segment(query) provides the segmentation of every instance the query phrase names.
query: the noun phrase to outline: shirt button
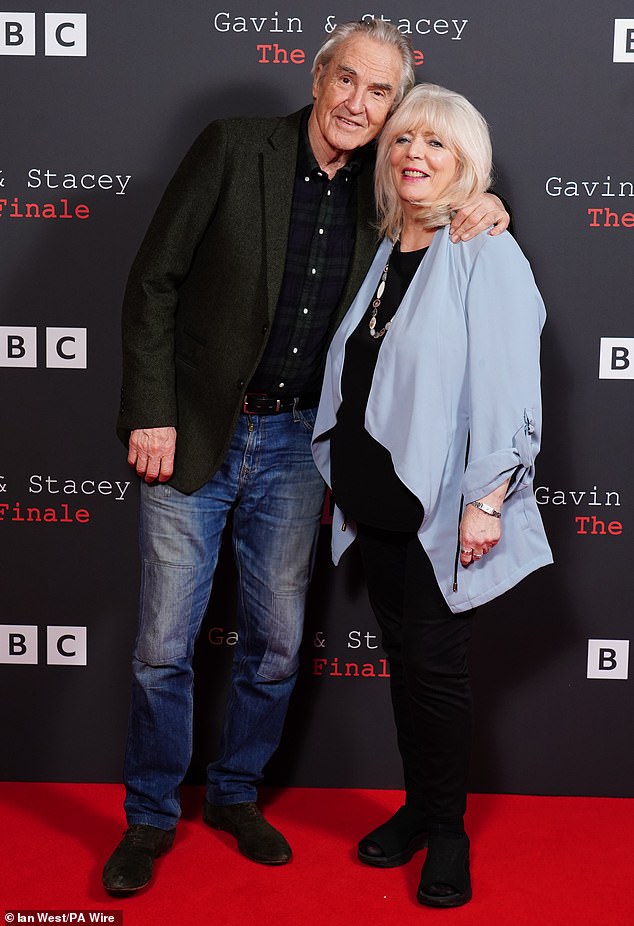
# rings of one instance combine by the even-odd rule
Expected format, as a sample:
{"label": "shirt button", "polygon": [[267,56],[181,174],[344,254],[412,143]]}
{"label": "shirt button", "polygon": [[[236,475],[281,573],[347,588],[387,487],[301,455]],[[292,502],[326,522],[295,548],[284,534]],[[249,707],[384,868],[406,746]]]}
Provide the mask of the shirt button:
{"label": "shirt button", "polygon": [[278,385],[279,388],[284,388],[285,384],[284,382],[280,382]]}
{"label": "shirt button", "polygon": [[298,352],[298,348],[296,347],[292,349],[292,353],[295,354],[299,353]]}
{"label": "shirt button", "polygon": [[331,195],[331,191],[329,189],[327,192],[328,197],[329,196]]}
{"label": "shirt button", "polygon": [[322,228],[319,229],[319,234],[322,235],[324,234],[324,229]]}
{"label": "shirt button", "polygon": [[236,382],[236,387],[239,389],[243,388],[245,385],[245,381],[241,379]]}
{"label": "shirt button", "polygon": [[316,268],[312,268],[311,270],[311,274],[314,275],[315,275],[317,271],[316,272]]}
{"label": "shirt button", "polygon": [[309,313],[308,307],[303,309],[303,314],[306,315]]}
{"label": "shirt button", "polygon": [[309,182],[310,181],[310,177],[308,176],[306,176],[305,179],[306,182]]}

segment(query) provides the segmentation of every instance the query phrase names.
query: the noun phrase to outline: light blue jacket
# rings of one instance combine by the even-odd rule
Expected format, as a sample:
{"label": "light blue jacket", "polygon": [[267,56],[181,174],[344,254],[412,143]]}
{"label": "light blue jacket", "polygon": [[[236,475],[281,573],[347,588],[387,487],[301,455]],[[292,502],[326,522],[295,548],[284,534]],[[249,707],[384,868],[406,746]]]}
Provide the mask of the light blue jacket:
{"label": "light blue jacket", "polygon": [[[418,534],[433,566],[439,586],[452,612],[461,612],[495,598],[536,569],[553,561],[533,492],[534,463],[540,444],[541,416],[539,342],[546,312],[528,263],[511,234],[492,237],[484,233],[469,242],[452,245],[447,227],[438,231],[395,316],[380,351],[367,404],[365,425],[369,433],[390,451],[397,475],[422,503],[425,514]],[[341,379],[346,341],[364,314],[375,291],[391,247],[388,240],[382,241],[369,272],[332,342],[327,359],[325,378],[313,438],[313,455],[323,477],[330,485],[330,443],[328,433],[334,425],[341,398]],[[463,505],[486,495],[510,477],[511,481],[503,507],[501,541],[484,557],[465,569],[458,564],[458,532]],[[333,522],[332,549],[335,564],[355,537],[356,527],[336,507]]]}

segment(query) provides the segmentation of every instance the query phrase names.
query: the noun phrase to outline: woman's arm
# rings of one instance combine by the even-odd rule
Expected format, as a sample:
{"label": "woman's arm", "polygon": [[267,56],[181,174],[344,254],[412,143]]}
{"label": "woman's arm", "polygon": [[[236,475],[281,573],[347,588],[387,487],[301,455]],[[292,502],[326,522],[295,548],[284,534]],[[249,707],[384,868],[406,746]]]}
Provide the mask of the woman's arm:
{"label": "woman's arm", "polygon": [[[508,234],[496,239],[484,238],[472,269],[465,300],[469,345],[467,380],[469,399],[469,458],[462,484],[465,507],[460,531],[462,551],[474,550],[475,554],[461,554],[461,562],[466,566],[492,548],[502,537],[504,499],[519,489],[531,487],[535,461],[539,448],[541,424],[540,371],[539,363],[540,335],[545,317],[545,310],[528,262],[514,240]],[[474,501],[481,502],[502,515],[498,517],[473,506]]]}

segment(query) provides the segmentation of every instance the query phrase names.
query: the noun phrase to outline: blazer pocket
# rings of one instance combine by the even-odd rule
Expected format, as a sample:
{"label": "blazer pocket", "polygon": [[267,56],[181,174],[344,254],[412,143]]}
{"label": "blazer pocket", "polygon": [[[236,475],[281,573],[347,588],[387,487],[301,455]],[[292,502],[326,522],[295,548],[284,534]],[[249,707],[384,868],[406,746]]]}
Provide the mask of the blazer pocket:
{"label": "blazer pocket", "polygon": [[197,343],[205,347],[207,346],[207,339],[198,333],[194,332],[187,328],[183,328],[183,335]]}
{"label": "blazer pocket", "polygon": [[207,342],[201,337],[185,328],[177,337],[175,349],[175,354],[176,360],[181,362],[190,368],[197,369],[200,365],[201,355],[206,352]]}

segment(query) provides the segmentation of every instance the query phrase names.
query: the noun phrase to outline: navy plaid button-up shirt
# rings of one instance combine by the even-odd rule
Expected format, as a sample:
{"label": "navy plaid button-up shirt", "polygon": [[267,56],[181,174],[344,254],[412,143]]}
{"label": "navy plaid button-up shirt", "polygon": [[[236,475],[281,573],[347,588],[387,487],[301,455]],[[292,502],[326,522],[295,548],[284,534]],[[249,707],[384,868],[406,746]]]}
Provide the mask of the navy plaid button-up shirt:
{"label": "navy plaid button-up shirt", "polygon": [[275,316],[265,351],[247,391],[290,396],[318,395],[321,385],[325,355],[333,315],[337,308],[348,276],[355,242],[357,193],[356,175],[361,163],[361,155],[356,155],[330,179],[317,163],[309,144],[306,118],[301,131],[294,187],[285,268]]}

